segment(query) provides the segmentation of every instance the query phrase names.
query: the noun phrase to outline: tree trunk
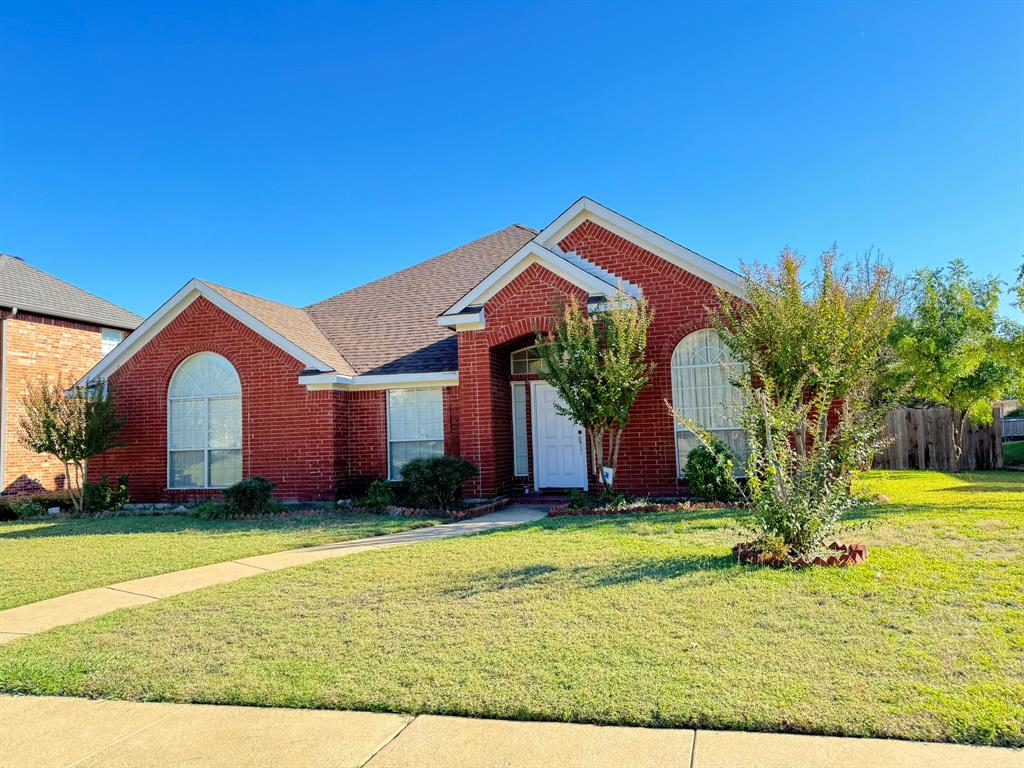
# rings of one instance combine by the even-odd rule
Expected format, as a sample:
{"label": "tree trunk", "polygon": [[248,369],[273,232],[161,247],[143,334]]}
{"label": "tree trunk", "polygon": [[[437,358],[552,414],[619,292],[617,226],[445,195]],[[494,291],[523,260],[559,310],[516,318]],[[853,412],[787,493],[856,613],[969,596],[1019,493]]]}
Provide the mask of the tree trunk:
{"label": "tree trunk", "polygon": [[621,427],[614,427],[610,435],[610,454],[609,465],[613,472],[612,482],[609,487],[614,486],[615,480],[617,473],[617,467],[619,452],[623,430]]}
{"label": "tree trunk", "polygon": [[951,431],[951,471],[955,473],[960,472],[960,464],[966,420],[964,414],[955,409],[951,409],[953,417],[953,428]]}

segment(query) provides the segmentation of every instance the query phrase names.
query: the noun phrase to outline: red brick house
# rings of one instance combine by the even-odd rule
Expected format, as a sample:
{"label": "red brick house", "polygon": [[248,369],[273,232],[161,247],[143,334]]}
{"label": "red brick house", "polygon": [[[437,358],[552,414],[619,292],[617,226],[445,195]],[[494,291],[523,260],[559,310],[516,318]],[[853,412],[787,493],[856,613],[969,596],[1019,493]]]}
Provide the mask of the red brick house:
{"label": "red brick house", "polygon": [[741,280],[737,274],[584,197],[540,231],[517,224],[391,275],[304,308],[290,307],[196,279],[190,281],[84,377],[108,380],[127,418],[126,445],[94,461],[90,472],[111,475],[128,472],[133,500],[198,497],[246,476],[263,475],[277,483],[281,498],[327,499],[379,477],[399,478],[403,463],[414,456],[459,455],[481,468],[466,492],[483,497],[514,491],[587,486],[586,442],[577,426],[554,411],[555,393],[536,376],[535,333],[549,327],[557,298],[571,295],[592,306],[607,299],[620,286],[637,296],[641,291],[655,312],[647,352],[656,366],[651,383],[638,400],[622,445],[617,485],[638,493],[672,493],[694,437],[674,424],[665,402],[672,402],[737,446],[742,439],[735,424],[735,399],[722,364],[731,362],[705,319],[716,287],[738,294]]}
{"label": "red brick house", "polygon": [[12,493],[64,487],[64,467],[53,458],[33,453],[22,446],[17,439],[22,411],[21,400],[30,385],[45,379],[73,381],[85,373],[142,321],[141,317],[29,265],[18,257],[0,254],[0,493]]}

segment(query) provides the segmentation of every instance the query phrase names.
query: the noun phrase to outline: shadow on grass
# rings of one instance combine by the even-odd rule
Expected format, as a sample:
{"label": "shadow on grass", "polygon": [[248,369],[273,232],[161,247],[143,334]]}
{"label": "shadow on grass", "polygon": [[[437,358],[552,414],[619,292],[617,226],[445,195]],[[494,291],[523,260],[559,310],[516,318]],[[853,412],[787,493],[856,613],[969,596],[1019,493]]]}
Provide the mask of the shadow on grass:
{"label": "shadow on grass", "polygon": [[28,539],[144,533],[176,533],[193,532],[216,533],[275,532],[312,528],[327,524],[348,524],[355,528],[361,525],[367,525],[367,536],[375,535],[381,522],[389,519],[373,515],[340,515],[328,513],[321,514],[270,516],[264,518],[222,519],[207,520],[188,515],[135,515],[89,518],[76,518],[25,520],[17,522],[31,524],[38,523],[38,527],[6,532],[0,526],[0,539]]}
{"label": "shadow on grass", "polygon": [[465,583],[443,590],[446,596],[465,599],[485,594],[532,586],[551,587],[563,586],[575,589],[593,589],[647,581],[666,581],[703,571],[733,571],[737,576],[750,570],[742,565],[730,554],[657,558],[640,558],[618,561],[611,565],[562,567],[551,564],[536,564],[512,569],[481,572],[469,577]]}

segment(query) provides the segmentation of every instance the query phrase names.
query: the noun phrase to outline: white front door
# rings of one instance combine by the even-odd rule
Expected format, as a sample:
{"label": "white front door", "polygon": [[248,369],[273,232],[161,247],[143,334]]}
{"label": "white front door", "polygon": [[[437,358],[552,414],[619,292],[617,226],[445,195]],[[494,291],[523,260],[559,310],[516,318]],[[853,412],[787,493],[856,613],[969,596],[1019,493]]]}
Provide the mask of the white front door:
{"label": "white front door", "polygon": [[533,423],[534,473],[536,488],[587,488],[585,437],[583,427],[555,411],[555,403],[561,401],[557,391],[551,386],[543,382],[531,382],[531,397]]}

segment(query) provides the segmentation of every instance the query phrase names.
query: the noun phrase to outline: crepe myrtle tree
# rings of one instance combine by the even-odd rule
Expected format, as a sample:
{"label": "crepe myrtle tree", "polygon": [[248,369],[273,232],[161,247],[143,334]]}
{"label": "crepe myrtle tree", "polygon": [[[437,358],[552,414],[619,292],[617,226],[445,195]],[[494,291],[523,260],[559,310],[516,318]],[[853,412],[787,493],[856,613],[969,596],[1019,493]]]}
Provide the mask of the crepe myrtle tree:
{"label": "crepe myrtle tree", "polygon": [[22,399],[23,414],[19,420],[20,432],[18,439],[23,446],[34,452],[52,456],[63,464],[70,498],[77,514],[83,511],[83,485],[86,481],[89,460],[115,446],[123,421],[116,411],[109,388],[104,381],[94,381],[85,386],[65,385],[60,377],[53,381],[46,379],[30,386]]}
{"label": "crepe myrtle tree", "polygon": [[[618,462],[622,435],[637,397],[649,380],[653,366],[646,359],[647,334],[653,315],[644,298],[629,296],[620,288],[606,303],[593,311],[584,311],[575,297],[559,306],[553,328],[546,334],[537,334],[538,351],[543,362],[540,377],[555,388],[562,400],[555,408],[562,415],[572,419],[586,430],[591,448],[591,470],[600,478],[605,492],[612,488]],[[602,471],[606,466],[612,470],[610,478]]]}

